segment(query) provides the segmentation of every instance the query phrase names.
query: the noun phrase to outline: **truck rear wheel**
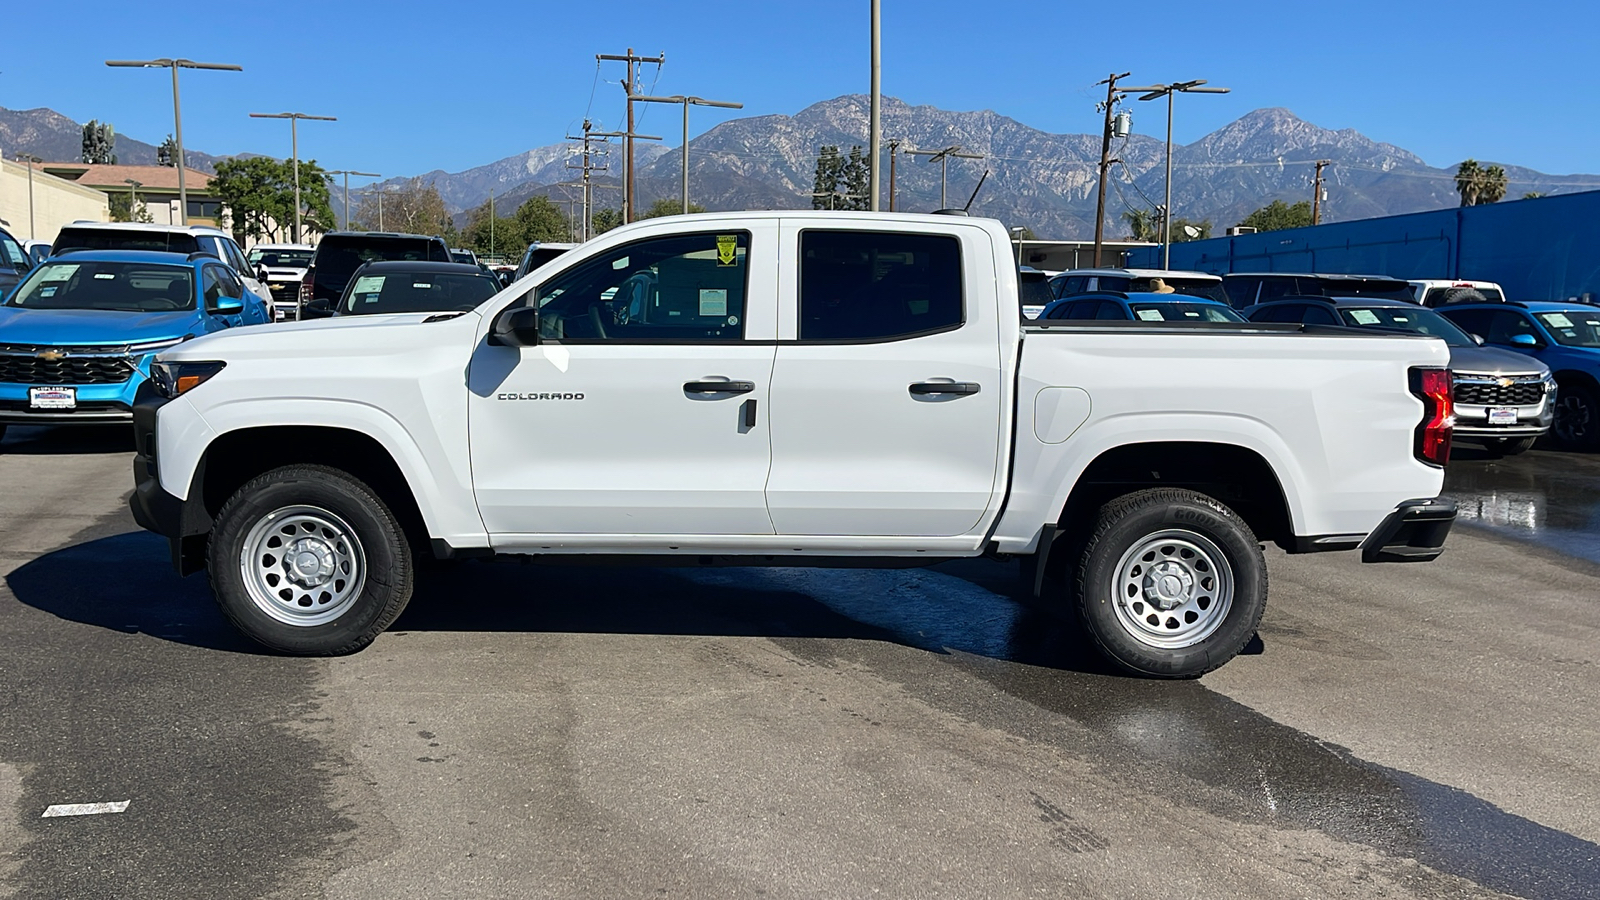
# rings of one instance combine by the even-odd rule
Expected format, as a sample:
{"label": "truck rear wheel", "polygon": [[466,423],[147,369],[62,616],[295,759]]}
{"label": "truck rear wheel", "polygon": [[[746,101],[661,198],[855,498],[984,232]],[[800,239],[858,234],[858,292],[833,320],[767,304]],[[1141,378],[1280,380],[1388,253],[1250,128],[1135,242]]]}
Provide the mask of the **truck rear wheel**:
{"label": "truck rear wheel", "polygon": [[412,555],[399,523],[383,501],[365,484],[338,470],[324,466],[294,465],[269,471],[245,483],[221,508],[210,540],[208,565],[214,594],[227,618],[250,638],[276,651],[296,655],[337,655],[355,652],[373,641],[397,618],[411,597],[413,581]]}
{"label": "truck rear wheel", "polygon": [[1209,497],[1189,490],[1151,489],[1126,495],[1104,505],[1077,570],[1076,596],[1087,632],[1104,655],[1122,669],[1147,677],[1175,679],[1194,678],[1216,669],[1237,655],[1255,634],[1265,608],[1267,579],[1264,556],[1252,531],[1230,508]]}

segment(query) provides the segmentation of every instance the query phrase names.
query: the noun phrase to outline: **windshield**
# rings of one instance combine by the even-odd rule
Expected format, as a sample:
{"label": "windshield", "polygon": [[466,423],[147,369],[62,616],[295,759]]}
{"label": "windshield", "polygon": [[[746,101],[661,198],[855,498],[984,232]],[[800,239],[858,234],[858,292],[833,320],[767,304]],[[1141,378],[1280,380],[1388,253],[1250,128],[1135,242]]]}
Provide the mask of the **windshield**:
{"label": "windshield", "polygon": [[[1433,307],[1450,302],[1449,298],[1467,291],[1473,291],[1482,296],[1484,301],[1497,303],[1504,302],[1504,296],[1499,290],[1485,287],[1437,287],[1429,290],[1423,300],[1423,305]],[[1456,300],[1455,302],[1480,302],[1471,296]]]}
{"label": "windshield", "polygon": [[471,252],[463,251],[451,251],[451,255],[452,261],[458,263],[476,265],[477,261],[475,257]]}
{"label": "windshield", "polygon": [[9,306],[39,309],[84,309],[157,312],[194,309],[196,301],[192,268],[157,264],[95,261],[78,263],[56,262],[42,265],[6,300]]}
{"label": "windshield", "polygon": [[1449,346],[1464,347],[1477,346],[1476,342],[1462,330],[1443,316],[1431,310],[1417,307],[1381,307],[1357,308],[1341,307],[1338,311],[1346,323],[1352,326],[1418,333],[1442,338]]}
{"label": "windshield", "polygon": [[59,255],[76,250],[146,250],[175,252],[188,254],[202,250],[195,236],[186,232],[149,231],[140,229],[94,228],[75,228],[70,226],[62,229],[52,245],[54,255]]}
{"label": "windshield", "polygon": [[251,250],[247,260],[252,267],[258,266],[296,268],[306,268],[310,266],[315,251],[307,249],[258,249]]}
{"label": "windshield", "polygon": [[350,238],[324,237],[315,258],[317,282],[329,285],[343,285],[362,264],[374,261],[422,261],[449,262],[447,255],[434,240],[418,237],[377,237],[364,235]]}
{"label": "windshield", "polygon": [[1188,296],[1201,297],[1226,304],[1228,301],[1220,280],[1169,276],[1137,276],[1133,277],[1111,276],[1100,276],[1097,284],[1099,289],[1131,293],[1167,293],[1157,289],[1159,281],[1174,292]]}
{"label": "windshield", "polygon": [[1032,306],[1042,307],[1050,303],[1054,300],[1048,278],[1041,272],[1019,272],[1019,291],[1021,304],[1025,307]]}
{"label": "windshield", "polygon": [[532,271],[567,252],[567,248],[535,248],[528,254],[528,271]]}
{"label": "windshield", "polygon": [[1572,309],[1556,312],[1535,313],[1535,315],[1551,334],[1552,338],[1561,345],[1589,348],[1600,348],[1600,310],[1579,310]]}
{"label": "windshield", "polygon": [[364,275],[356,279],[340,306],[339,313],[345,315],[458,311],[472,310],[499,290],[498,282],[484,275],[427,273],[390,273],[374,275]]}
{"label": "windshield", "polygon": [[1165,302],[1161,303],[1136,303],[1130,304],[1136,319],[1141,321],[1166,322],[1245,322],[1246,320],[1228,307],[1208,303]]}
{"label": "windshield", "polygon": [[27,270],[29,263],[28,258],[21,246],[8,234],[0,231],[0,263],[8,266],[20,272]]}

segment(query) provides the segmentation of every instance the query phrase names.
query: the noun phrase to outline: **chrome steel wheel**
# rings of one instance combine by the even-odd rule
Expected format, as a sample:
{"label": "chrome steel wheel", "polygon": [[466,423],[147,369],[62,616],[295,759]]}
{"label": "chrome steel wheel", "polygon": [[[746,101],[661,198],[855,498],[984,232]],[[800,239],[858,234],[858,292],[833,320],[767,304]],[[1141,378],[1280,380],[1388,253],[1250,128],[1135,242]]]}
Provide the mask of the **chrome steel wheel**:
{"label": "chrome steel wheel", "polygon": [[335,621],[352,607],[363,590],[367,565],[362,549],[351,526],[335,514],[317,507],[296,505],[277,509],[258,520],[246,535],[239,561],[241,577],[253,603],[270,617],[288,625],[308,627]]}
{"label": "chrome steel wheel", "polygon": [[1152,648],[1175,649],[1195,645],[1213,634],[1227,618],[1234,597],[1234,580],[1231,566],[1222,550],[1209,538],[1187,529],[1170,529],[1147,536],[1124,553],[1114,570],[1111,587],[1115,596],[1116,621],[1137,641]]}

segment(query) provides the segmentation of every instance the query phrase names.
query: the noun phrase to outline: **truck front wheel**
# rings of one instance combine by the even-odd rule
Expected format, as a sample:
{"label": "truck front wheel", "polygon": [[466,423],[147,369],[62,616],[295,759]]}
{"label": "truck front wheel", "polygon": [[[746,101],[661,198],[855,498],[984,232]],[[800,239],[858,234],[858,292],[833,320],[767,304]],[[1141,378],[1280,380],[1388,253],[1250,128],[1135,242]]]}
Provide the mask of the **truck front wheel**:
{"label": "truck front wheel", "polygon": [[324,466],[293,465],[266,472],[242,485],[219,511],[210,541],[208,564],[213,590],[226,617],[250,638],[276,651],[296,655],[335,655],[355,652],[373,641],[400,615],[412,593],[412,558],[400,524],[380,498],[364,484],[341,471]]}
{"label": "truck front wheel", "polygon": [[1104,505],[1077,569],[1077,596],[1086,630],[1102,653],[1122,669],[1147,677],[1176,679],[1197,677],[1217,668],[1236,656],[1255,634],[1266,605],[1267,575],[1262,549],[1248,526],[1228,506],[1197,492],[1173,489],[1148,489],[1129,494]]}

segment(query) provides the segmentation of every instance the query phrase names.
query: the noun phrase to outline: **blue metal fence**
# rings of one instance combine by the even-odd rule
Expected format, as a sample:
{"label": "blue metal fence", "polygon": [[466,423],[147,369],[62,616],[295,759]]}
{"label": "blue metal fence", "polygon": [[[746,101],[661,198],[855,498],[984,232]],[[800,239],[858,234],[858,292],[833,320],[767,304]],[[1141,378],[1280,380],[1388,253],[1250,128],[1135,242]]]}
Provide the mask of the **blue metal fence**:
{"label": "blue metal fence", "polygon": [[[1171,249],[1171,268],[1217,273],[1283,271],[1387,275],[1407,279],[1472,279],[1499,282],[1512,300],[1562,300],[1588,294],[1600,296],[1600,190],[1578,193],[1174,244]],[[1160,247],[1131,249],[1129,266],[1159,268]]]}

